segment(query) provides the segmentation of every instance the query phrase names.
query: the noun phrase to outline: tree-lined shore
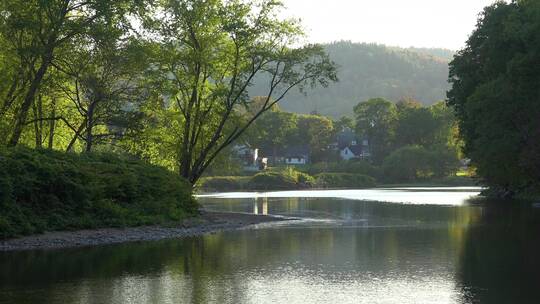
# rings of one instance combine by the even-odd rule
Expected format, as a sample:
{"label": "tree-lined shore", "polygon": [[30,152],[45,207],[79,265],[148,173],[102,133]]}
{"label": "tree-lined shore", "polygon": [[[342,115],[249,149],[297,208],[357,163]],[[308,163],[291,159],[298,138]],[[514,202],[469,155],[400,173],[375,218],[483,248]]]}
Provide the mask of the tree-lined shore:
{"label": "tree-lined shore", "polygon": [[[216,185],[239,183],[241,189],[365,187],[388,183],[408,183],[453,180],[462,165],[487,188],[486,196],[537,198],[540,192],[540,101],[539,97],[540,3],[528,0],[498,2],[485,8],[464,49],[446,66],[448,51],[420,49],[400,50],[371,45],[362,45],[366,71],[355,81],[350,68],[341,69],[330,56],[342,52],[350,57],[351,44],[343,42],[328,46],[308,43],[300,20],[280,17],[285,7],[279,0],[65,0],[36,1],[5,0],[0,2],[0,212],[0,238],[52,230],[165,223],[196,215],[198,207],[192,196],[193,188],[210,181]],[[236,180],[230,154],[233,146],[245,144],[260,147],[263,157],[277,159],[277,152],[300,144],[309,147],[309,156],[300,155],[302,167],[277,166]],[[286,112],[280,105],[296,91],[323,90],[343,78],[368,92],[384,92],[374,97],[351,89],[346,103],[339,98],[326,100],[323,114],[295,99],[290,108],[306,114]],[[348,148],[355,157],[339,159],[338,133],[346,130],[356,133]],[[426,99],[443,94],[439,75],[448,68],[450,87],[446,101]],[[373,83],[368,70],[387,61],[380,83]],[[402,93],[413,81],[422,92],[420,99]],[[399,74],[399,81],[389,80],[387,73]]]}

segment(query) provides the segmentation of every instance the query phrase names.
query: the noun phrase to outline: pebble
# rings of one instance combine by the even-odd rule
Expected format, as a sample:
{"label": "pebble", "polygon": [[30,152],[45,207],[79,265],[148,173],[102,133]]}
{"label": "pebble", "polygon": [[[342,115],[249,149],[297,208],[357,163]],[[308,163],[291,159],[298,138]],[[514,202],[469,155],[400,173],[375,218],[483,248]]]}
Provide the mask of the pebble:
{"label": "pebble", "polygon": [[188,220],[176,227],[170,227],[150,226],[119,229],[112,228],[106,229],[76,231],[74,232],[51,232],[43,234],[14,239],[4,240],[0,242],[0,251],[15,251],[45,249],[55,249],[112,244],[128,242],[159,240],[169,238],[179,238],[196,236],[210,233],[213,234],[223,231],[247,228],[259,223],[289,220],[293,219],[278,218],[269,216],[260,216],[244,214],[203,212],[202,218],[198,221]]}

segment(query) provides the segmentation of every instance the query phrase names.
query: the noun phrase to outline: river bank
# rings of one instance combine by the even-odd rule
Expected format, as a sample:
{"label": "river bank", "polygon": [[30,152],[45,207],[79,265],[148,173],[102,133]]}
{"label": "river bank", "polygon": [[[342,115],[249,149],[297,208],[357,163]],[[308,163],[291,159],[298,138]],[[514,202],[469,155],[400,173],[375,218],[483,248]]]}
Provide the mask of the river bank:
{"label": "river bank", "polygon": [[178,224],[169,227],[165,226],[151,226],[120,228],[110,228],[74,231],[48,232],[42,234],[4,240],[0,242],[0,251],[10,251],[55,249],[116,244],[121,243],[159,240],[166,239],[187,237],[232,230],[252,228],[259,224],[291,220],[293,219],[272,216],[237,213],[203,211],[200,217],[187,219]]}

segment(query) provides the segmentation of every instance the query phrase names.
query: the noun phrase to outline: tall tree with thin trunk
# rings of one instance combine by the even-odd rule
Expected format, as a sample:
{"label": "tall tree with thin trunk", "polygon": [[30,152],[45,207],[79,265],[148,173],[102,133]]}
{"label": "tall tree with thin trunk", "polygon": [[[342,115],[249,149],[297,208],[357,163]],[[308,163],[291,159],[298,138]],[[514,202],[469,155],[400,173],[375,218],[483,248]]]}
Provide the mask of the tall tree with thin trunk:
{"label": "tall tree with thin trunk", "polygon": [[[192,183],[196,182],[221,151],[231,144],[251,126],[255,120],[277,103],[283,100],[288,92],[296,87],[302,90],[310,86],[321,85],[326,86],[329,82],[337,80],[335,65],[319,45],[302,45],[303,31],[296,20],[281,20],[275,16],[283,6],[280,1],[270,0],[251,1],[231,0],[226,1],[216,0],[192,1],[180,0],[166,0],[160,13],[156,34],[160,49],[155,71],[157,76],[162,78],[166,105],[177,110],[180,116],[181,124],[178,136],[178,166],[180,174]],[[253,104],[249,91],[256,77],[265,81],[267,89],[263,102]],[[235,119],[240,108],[250,108],[251,115],[243,120]]]}
{"label": "tall tree with thin trunk", "polygon": [[27,118],[45,77],[56,58],[58,49],[63,47],[74,38],[85,33],[97,23],[102,22],[109,22],[115,18],[127,16],[128,10],[136,8],[135,1],[121,0],[51,0],[46,1],[32,0],[25,1],[15,0],[2,0],[0,4],[0,34],[7,53],[16,56],[10,63],[14,77],[12,85],[8,91],[0,107],[0,117],[9,108],[13,108],[13,126],[9,138],[8,145],[13,146],[17,145],[21,137],[23,130],[27,124]]}

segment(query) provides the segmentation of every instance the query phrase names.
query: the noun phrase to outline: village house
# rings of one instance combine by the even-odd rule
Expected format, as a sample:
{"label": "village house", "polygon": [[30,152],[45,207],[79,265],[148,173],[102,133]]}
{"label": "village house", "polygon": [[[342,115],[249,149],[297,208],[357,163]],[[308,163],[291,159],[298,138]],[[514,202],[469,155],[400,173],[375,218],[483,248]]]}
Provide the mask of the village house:
{"label": "village house", "polygon": [[336,141],[333,147],[339,154],[340,158],[343,160],[360,159],[364,160],[369,159],[371,155],[369,147],[369,142],[367,138],[362,138],[356,135],[356,134],[351,128],[345,127],[342,131],[338,133],[336,137]]}
{"label": "village house", "polygon": [[310,159],[310,146],[291,146],[289,147],[281,148],[274,151],[268,151],[265,155],[270,161],[272,165],[304,165],[309,163]]}
{"label": "village house", "polygon": [[309,157],[310,151],[309,147],[305,146],[294,146],[296,147],[292,147],[285,149],[285,152],[283,156],[285,164],[290,165],[304,165],[309,163]]}
{"label": "village house", "polygon": [[267,169],[268,159],[259,155],[259,149],[249,147],[248,145],[243,144],[241,145],[236,145],[232,147],[233,154],[240,162],[243,166],[243,170],[248,171],[258,171]]}

